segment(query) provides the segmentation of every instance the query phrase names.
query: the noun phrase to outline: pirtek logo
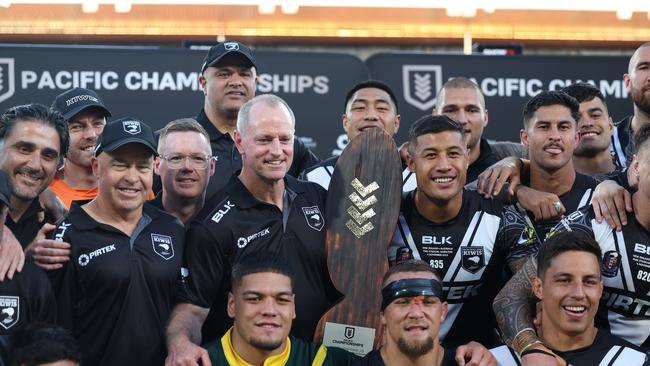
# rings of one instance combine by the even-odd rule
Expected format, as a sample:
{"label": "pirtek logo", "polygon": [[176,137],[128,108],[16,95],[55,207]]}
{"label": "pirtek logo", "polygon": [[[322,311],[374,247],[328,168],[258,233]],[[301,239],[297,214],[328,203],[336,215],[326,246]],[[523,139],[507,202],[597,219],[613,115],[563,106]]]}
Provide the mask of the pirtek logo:
{"label": "pirtek logo", "polygon": [[236,206],[229,201],[227,201],[222,208],[217,211],[212,217],[212,220],[217,223],[219,223],[222,218],[230,211],[230,209],[235,207]]}
{"label": "pirtek logo", "polygon": [[83,267],[84,267],[94,258],[112,251],[116,250],[115,244],[111,244],[91,252],[87,254],[81,254],[78,258],[78,263]]}

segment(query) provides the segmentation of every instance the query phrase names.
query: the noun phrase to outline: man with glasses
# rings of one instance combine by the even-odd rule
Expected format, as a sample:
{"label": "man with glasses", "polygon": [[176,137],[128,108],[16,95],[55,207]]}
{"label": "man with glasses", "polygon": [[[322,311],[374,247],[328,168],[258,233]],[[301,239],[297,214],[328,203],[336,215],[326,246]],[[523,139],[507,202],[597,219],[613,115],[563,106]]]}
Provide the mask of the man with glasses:
{"label": "man with glasses", "polygon": [[158,150],[159,158],[155,164],[155,173],[161,177],[162,185],[162,190],[152,202],[157,207],[175,216],[184,224],[189,223],[204,205],[207,184],[214,172],[215,168],[209,136],[203,127],[194,119],[185,118],[172,121],[165,126],[161,132],[158,142]]}

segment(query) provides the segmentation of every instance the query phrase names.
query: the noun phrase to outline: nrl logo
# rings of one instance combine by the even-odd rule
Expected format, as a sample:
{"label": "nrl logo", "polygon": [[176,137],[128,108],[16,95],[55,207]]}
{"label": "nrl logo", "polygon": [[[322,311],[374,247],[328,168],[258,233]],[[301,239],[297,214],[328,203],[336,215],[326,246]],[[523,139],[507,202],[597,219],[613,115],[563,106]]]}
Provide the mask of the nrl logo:
{"label": "nrl logo", "polygon": [[123,125],[124,131],[130,134],[135,135],[140,133],[141,131],[141,126],[139,121],[129,120],[121,122],[123,123]]}
{"label": "nrl logo", "polygon": [[403,88],[405,100],[410,104],[423,111],[429,111],[436,103],[435,94],[442,86],[442,67],[439,65],[403,65]]}
{"label": "nrl logo", "polygon": [[19,305],[20,299],[15,296],[0,296],[0,326],[7,330],[18,323],[20,306]]}
{"label": "nrl logo", "polygon": [[14,95],[15,91],[14,58],[0,58],[0,103],[10,98]]}
{"label": "nrl logo", "polygon": [[345,327],[344,335],[346,339],[350,340],[350,339],[354,338],[355,332],[355,328],[353,327]]}

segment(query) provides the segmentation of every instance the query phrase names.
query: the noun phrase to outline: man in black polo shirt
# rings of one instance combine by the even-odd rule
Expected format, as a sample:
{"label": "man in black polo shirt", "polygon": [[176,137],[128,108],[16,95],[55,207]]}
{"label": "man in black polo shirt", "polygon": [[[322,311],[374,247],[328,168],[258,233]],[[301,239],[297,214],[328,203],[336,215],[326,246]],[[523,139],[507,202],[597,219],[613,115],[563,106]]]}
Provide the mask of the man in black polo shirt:
{"label": "man in black polo shirt", "polygon": [[[21,272],[17,273],[10,279],[0,282],[0,366],[10,366],[9,356],[11,349],[9,345],[11,335],[18,329],[32,322],[38,321],[45,322],[54,322],[56,315],[56,304],[50,282],[45,272],[28,260]],[[7,214],[11,194],[4,171],[0,170],[0,220],[4,220]],[[0,225],[0,238],[5,233]]]}
{"label": "man in black polo shirt", "polygon": [[27,255],[33,256],[36,263],[45,268],[58,268],[60,264],[50,264],[50,258],[57,260],[56,256],[67,256],[69,252],[67,244],[45,239],[46,234],[54,229],[53,220],[46,215],[41,206],[38,197],[50,184],[67,151],[69,138],[67,126],[63,117],[60,113],[40,104],[30,104],[11,107],[0,116],[0,137],[3,141],[2,148],[2,168],[8,176],[11,193],[10,201],[10,209],[5,222],[6,227],[10,230],[24,248]]}
{"label": "man in black polo shirt", "polygon": [[71,246],[70,261],[52,275],[58,304],[59,323],[71,329],[80,344],[85,365],[161,365],[165,357],[164,327],[173,306],[174,290],[180,271],[184,247],[184,229],[176,218],[146,203],[152,185],[155,142],[151,128],[140,121],[129,118],[122,118],[107,124],[98,142],[92,162],[93,171],[98,180],[98,193],[95,199],[85,204],[74,203],[68,215],[59,225],[55,233],[55,239],[69,242]]}
{"label": "man in black polo shirt", "polygon": [[[199,81],[205,97],[204,106],[196,118],[209,134],[213,155],[216,160],[216,171],[218,172],[209,183],[206,196],[207,200],[227,184],[232,174],[241,169],[242,165],[241,157],[234,145],[233,134],[236,128],[237,115],[242,105],[255,96],[257,75],[257,65],[249,47],[239,42],[227,41],[213,46],[206,55],[200,71]],[[320,160],[298,139],[294,139],[294,160],[287,174],[297,177],[305,169],[316,164]]]}
{"label": "man in black polo shirt", "polygon": [[293,336],[310,340],[321,316],[340,296],[331,283],[326,265],[324,218],[325,190],[316,184],[297,180],[287,174],[293,155],[295,119],[286,102],[273,95],[262,95],[246,103],[239,112],[235,141],[243,160],[243,167],[240,174],[232,177],[227,187],[206,204],[199,221],[193,222],[188,232],[185,262],[189,270],[185,293],[179,293],[182,303],[175,308],[167,332],[169,352],[168,365],[190,364],[200,358],[206,366],[207,354],[197,345],[201,343],[201,325],[205,322],[202,342],[208,342],[223,335],[231,323],[226,312],[226,295],[230,285],[229,273],[232,265],[251,252],[266,250],[283,257],[288,261],[293,272],[298,274],[295,285],[297,316],[292,329]]}

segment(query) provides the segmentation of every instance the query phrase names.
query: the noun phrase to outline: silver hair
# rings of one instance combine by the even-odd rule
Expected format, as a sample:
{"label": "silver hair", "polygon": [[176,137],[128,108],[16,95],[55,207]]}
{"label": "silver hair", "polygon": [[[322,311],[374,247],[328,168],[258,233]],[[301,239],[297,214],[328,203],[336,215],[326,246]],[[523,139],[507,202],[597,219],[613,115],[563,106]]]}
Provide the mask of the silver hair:
{"label": "silver hair", "polygon": [[272,94],[264,94],[255,97],[245,103],[239,110],[237,121],[237,131],[242,135],[246,134],[250,123],[250,111],[255,104],[262,103],[271,107],[284,106],[291,116],[291,125],[293,130],[295,131],[295,116],[292,110],[287,103],[281,98]]}

